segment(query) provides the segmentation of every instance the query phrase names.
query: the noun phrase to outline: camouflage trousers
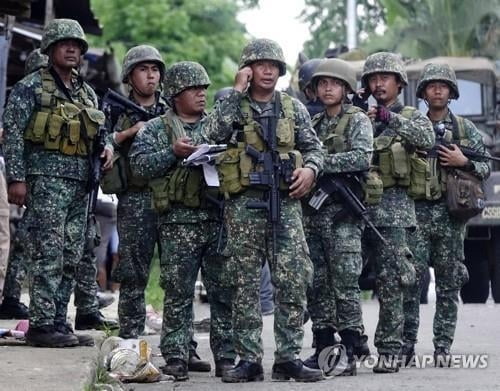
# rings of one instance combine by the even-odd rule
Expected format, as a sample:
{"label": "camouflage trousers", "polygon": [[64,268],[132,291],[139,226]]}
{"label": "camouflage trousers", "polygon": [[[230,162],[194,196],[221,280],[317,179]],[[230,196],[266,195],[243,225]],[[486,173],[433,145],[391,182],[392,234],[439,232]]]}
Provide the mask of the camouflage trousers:
{"label": "camouflage trousers", "polygon": [[27,246],[29,263],[28,267],[30,291],[30,327],[37,327],[51,325],[56,321],[66,321],[67,301],[66,292],[72,290],[77,263],[81,259],[84,247],[88,198],[85,183],[81,181],[66,178],[43,176],[30,176],[27,180],[28,190],[26,210],[25,215],[29,241]]}
{"label": "camouflage trousers", "polygon": [[312,331],[333,327],[341,331],[347,329],[363,332],[360,298],[359,279],[362,269],[361,240],[363,229],[363,224],[350,216],[341,216],[341,207],[337,204],[330,204],[322,209],[320,213],[304,216],[304,226],[307,242],[314,268],[312,287],[308,291],[308,310],[313,324]]}
{"label": "camouflage trousers", "polygon": [[468,271],[463,263],[464,257],[464,244],[465,224],[451,217],[448,212],[444,201],[433,202],[423,201],[416,201],[415,206],[418,223],[417,231],[409,240],[410,247],[414,254],[415,266],[418,278],[415,284],[405,291],[404,306],[405,313],[404,330],[404,342],[416,344],[419,325],[419,310],[420,288],[422,276],[429,266],[433,267],[435,272],[436,292],[436,308],[433,325],[434,339],[434,347],[450,348],[453,341],[457,319],[457,309],[459,289],[468,281]]}
{"label": "camouflage trousers", "polygon": [[395,355],[399,353],[402,345],[404,315],[403,314],[403,285],[408,285],[407,280],[416,277],[405,270],[403,264],[406,260],[404,259],[407,249],[407,229],[400,227],[377,227],[388,242],[388,246],[384,245],[371,229],[366,229],[363,239],[365,241],[364,246],[368,250],[370,259],[374,262],[376,277],[376,291],[379,302],[379,317],[375,335],[374,343],[379,354]]}
{"label": "camouflage trousers", "polygon": [[281,203],[280,225],[277,233],[276,254],[275,260],[270,253],[272,236],[267,221],[267,212],[263,210],[248,209],[246,206],[248,201],[259,201],[261,197],[253,197],[246,193],[226,201],[225,219],[228,231],[227,253],[231,256],[231,267],[235,276],[236,290],[233,306],[233,320],[235,347],[240,359],[252,362],[261,362],[263,354],[263,349],[261,337],[262,323],[259,295],[262,263],[262,259],[268,259],[271,273],[271,280],[275,290],[274,295],[275,310],[274,315],[274,331],[276,347],[275,362],[284,362],[298,358],[303,342],[303,325],[307,286],[311,282],[312,268],[302,224],[302,214],[300,201],[284,198]]}
{"label": "camouflage trousers", "polygon": [[11,239],[11,248],[4,287],[4,296],[16,300],[20,300],[23,281],[26,279],[28,261],[25,248],[28,239],[25,221],[24,217],[20,220],[14,235]]}
{"label": "camouflage trousers", "polygon": [[[159,244],[158,221],[158,216],[151,206],[151,194],[147,192],[128,192],[119,196],[117,211],[117,226],[119,237],[119,262],[112,279],[120,283],[120,293],[118,305],[118,310],[120,329],[120,336],[124,338],[136,338],[144,332],[146,312],[145,297],[145,291],[148,281],[151,263],[154,255],[155,244]],[[161,254],[161,245],[158,250]]]}
{"label": "camouflage trousers", "polygon": [[162,247],[161,262],[161,285],[165,292],[162,330],[160,345],[162,354],[166,361],[172,358],[177,358],[187,361],[190,352],[196,345],[193,341],[193,299],[196,279],[200,268],[207,291],[210,308],[210,344],[215,361],[225,358],[234,359],[236,355],[233,345],[233,337],[231,321],[231,305],[234,288],[228,269],[227,258],[216,253],[217,247],[217,236],[220,222],[213,220],[209,220],[190,223],[174,223],[168,222],[168,213],[160,225],[160,239]]}

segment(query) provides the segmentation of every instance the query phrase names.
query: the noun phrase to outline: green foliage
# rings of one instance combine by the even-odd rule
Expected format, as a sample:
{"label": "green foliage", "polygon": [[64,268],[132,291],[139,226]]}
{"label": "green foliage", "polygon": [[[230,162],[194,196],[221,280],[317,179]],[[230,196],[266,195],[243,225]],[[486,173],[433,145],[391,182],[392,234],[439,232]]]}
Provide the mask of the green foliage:
{"label": "green foliage", "polygon": [[498,47],[500,35],[500,0],[479,0],[474,2],[459,0],[380,0],[384,7],[387,21],[387,30],[382,36],[372,36],[366,44],[366,48],[370,51],[374,51],[382,49],[399,52],[406,56],[425,58],[436,56],[488,56],[492,58],[498,58]]}
{"label": "green foliage", "polygon": [[[310,25],[311,39],[304,44],[304,49],[305,53],[309,58],[318,57],[323,57],[324,52],[327,48],[339,46],[346,43],[346,17],[347,13],[346,8],[347,1],[315,0],[305,0],[306,7],[301,15],[302,20]],[[357,28],[360,33],[359,36],[362,39],[373,33],[378,24],[384,21],[384,10],[378,0],[358,0],[358,5]]]}
{"label": "green foliage", "polygon": [[112,45],[119,60],[122,60],[125,51],[138,44],[149,44],[155,46],[162,54],[167,64],[183,60],[200,62],[206,69],[212,81],[212,91],[232,83],[241,50],[245,43],[245,27],[235,18],[241,7],[250,7],[257,4],[259,0],[240,0],[235,2],[226,0],[91,0],[92,7],[103,28],[103,37],[92,37],[92,44],[105,47],[109,41]]}
{"label": "green foliage", "polygon": [[159,260],[157,252],[155,252],[154,259],[153,257],[150,273],[148,284],[145,292],[145,296],[146,304],[151,304],[155,310],[159,311],[163,311],[163,306],[164,292],[160,285],[160,271]]}

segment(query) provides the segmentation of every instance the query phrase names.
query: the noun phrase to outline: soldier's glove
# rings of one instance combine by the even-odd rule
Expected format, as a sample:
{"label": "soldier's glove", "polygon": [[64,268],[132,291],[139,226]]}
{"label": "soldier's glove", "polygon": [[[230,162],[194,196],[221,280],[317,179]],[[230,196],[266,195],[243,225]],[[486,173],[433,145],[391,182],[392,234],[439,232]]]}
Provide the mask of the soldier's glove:
{"label": "soldier's glove", "polygon": [[388,124],[392,117],[392,113],[385,107],[380,105],[378,106],[377,107],[377,111],[376,115],[375,120],[381,122],[385,124]]}

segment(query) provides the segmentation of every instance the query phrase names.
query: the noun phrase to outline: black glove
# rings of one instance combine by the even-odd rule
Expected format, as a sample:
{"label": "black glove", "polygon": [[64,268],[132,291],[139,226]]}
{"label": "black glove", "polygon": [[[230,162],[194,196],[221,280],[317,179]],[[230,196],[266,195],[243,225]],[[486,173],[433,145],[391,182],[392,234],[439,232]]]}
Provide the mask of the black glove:
{"label": "black glove", "polygon": [[388,124],[392,117],[392,113],[386,107],[379,105],[377,107],[377,111],[376,115],[375,120],[381,122],[385,124]]}

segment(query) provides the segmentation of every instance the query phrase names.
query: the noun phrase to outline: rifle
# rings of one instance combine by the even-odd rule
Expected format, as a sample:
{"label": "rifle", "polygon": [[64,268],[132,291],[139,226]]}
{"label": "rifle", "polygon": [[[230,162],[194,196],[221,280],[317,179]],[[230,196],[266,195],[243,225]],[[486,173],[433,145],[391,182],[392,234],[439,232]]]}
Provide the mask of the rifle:
{"label": "rifle", "polygon": [[292,183],[292,177],[294,162],[294,158],[291,153],[289,160],[282,161],[277,146],[277,141],[276,130],[280,112],[280,103],[279,94],[276,95],[274,111],[274,115],[269,118],[269,126],[262,128],[264,143],[265,141],[268,150],[261,152],[250,145],[246,145],[245,152],[253,158],[254,162],[261,166],[263,170],[249,173],[249,184],[255,186],[262,186],[266,187],[266,193],[263,201],[251,201],[247,203],[247,208],[252,209],[265,209],[268,213],[268,223],[271,227],[272,237],[272,252],[273,262],[277,261],[276,247],[278,226],[280,222],[281,203],[280,184],[280,178],[287,184]]}
{"label": "rifle", "polygon": [[[139,121],[147,121],[156,116],[152,113],[150,113],[140,106],[118,93],[110,89],[109,88],[103,97],[102,102],[103,112],[107,106],[111,106],[112,108],[121,112],[129,110],[135,113],[139,116]],[[110,115],[112,114],[111,111],[113,109],[110,109]]]}
{"label": "rifle", "polygon": [[224,230],[224,214],[225,204],[223,199],[221,200],[210,194],[211,193],[205,192],[205,198],[218,209],[219,228],[217,236],[217,243],[216,254],[220,255],[222,252],[222,246]]}
{"label": "rifle", "polygon": [[444,136],[446,129],[443,123],[434,124],[434,128],[436,136],[436,143],[434,147],[430,149],[423,149],[416,150],[417,154],[423,155],[425,157],[430,158],[434,158],[438,159],[439,157],[438,151],[440,150],[439,146],[444,146],[449,149],[459,148],[466,157],[472,160],[482,161],[487,160],[500,161],[500,158],[480,153],[470,148],[465,147],[461,146],[455,144],[455,147],[452,147],[451,143],[444,140]]}
{"label": "rifle", "polygon": [[362,202],[356,195],[349,185],[354,181],[359,184],[359,179],[354,175],[335,175],[327,174],[320,177],[318,181],[318,189],[309,201],[309,205],[314,209],[319,210],[326,199],[331,196],[336,195],[353,216],[360,218],[371,228],[384,245],[388,245],[387,241],[374,225],[368,216],[368,211]]}

